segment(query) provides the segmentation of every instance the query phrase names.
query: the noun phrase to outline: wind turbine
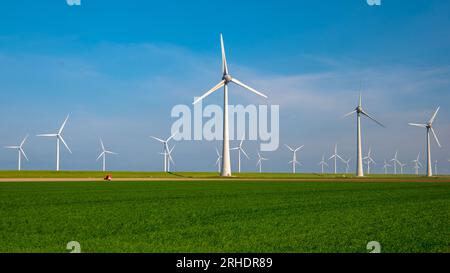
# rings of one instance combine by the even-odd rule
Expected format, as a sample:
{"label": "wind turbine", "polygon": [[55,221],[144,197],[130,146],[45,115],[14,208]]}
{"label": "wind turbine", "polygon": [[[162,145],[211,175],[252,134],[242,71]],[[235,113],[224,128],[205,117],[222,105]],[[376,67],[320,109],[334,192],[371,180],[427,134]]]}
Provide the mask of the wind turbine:
{"label": "wind turbine", "polygon": [[439,106],[429,121],[425,124],[408,123],[410,124],[408,125],[425,128],[427,129],[427,176],[430,177],[434,174],[432,174],[431,157],[430,136],[430,130],[433,135],[439,147],[441,147],[441,145],[439,141],[433,128],[433,124],[438,112],[439,112],[440,108]]}
{"label": "wind turbine", "polygon": [[294,149],[287,145],[284,145],[293,153],[293,157],[292,161],[288,162],[288,163],[292,164],[292,170],[295,175],[296,171],[296,165],[301,165],[301,163],[297,161],[297,158],[296,153],[304,147],[304,145],[301,146],[295,149]]}
{"label": "wind turbine", "polygon": [[393,162],[394,172],[395,176],[397,173],[397,164],[401,165],[401,163],[398,159],[398,152],[397,150],[394,156],[394,158],[393,158],[389,161]]}
{"label": "wind turbine", "polygon": [[172,155],[172,151],[174,150],[175,146],[176,145],[172,146],[173,147],[169,149],[167,153],[168,160],[167,161],[167,172],[170,172],[170,164],[171,162],[174,166],[175,165],[174,161],[171,155]]}
{"label": "wind turbine", "polygon": [[371,163],[376,164],[376,163],[371,156],[371,149],[370,147],[367,155],[367,156],[362,159],[366,160],[367,170],[367,174],[370,174],[370,165]]}
{"label": "wind turbine", "polygon": [[221,154],[218,152],[220,151],[216,148],[217,159],[215,165],[219,166],[218,167],[218,171],[220,174],[221,162],[222,157]]}
{"label": "wind turbine", "polygon": [[362,97],[361,93],[360,93],[358,106],[355,109],[355,110],[345,115],[344,117],[347,117],[355,113],[356,113],[357,119],[357,175],[358,177],[362,177],[364,176],[363,167],[362,150],[361,137],[361,115],[365,116],[384,128],[384,125],[379,122],[372,117],[366,112],[363,110],[362,105]]}
{"label": "wind turbine", "polygon": [[403,175],[404,174],[403,169],[404,171],[404,167],[408,166],[407,165],[406,163],[401,163],[400,161],[400,165],[399,163],[401,170],[401,174]]}
{"label": "wind turbine", "polygon": [[230,160],[229,139],[228,106],[228,84],[233,83],[247,89],[247,90],[265,98],[267,98],[267,96],[252,88],[233,77],[229,74],[224,45],[222,34],[220,36],[221,43],[222,61],[222,80],[215,86],[200,97],[195,100],[193,104],[197,103],[205,98],[222,87],[224,87],[224,97],[223,120],[223,138],[222,157],[223,155],[222,165],[221,176],[231,176],[231,165]]}
{"label": "wind turbine", "polygon": [[343,163],[344,161],[344,160],[339,154],[338,156],[337,149],[337,144],[335,144],[335,148],[334,153],[328,160],[334,159],[334,174],[337,174],[337,161],[338,157]]}
{"label": "wind turbine", "polygon": [[385,172],[386,175],[388,171],[388,167],[392,166],[391,165],[387,163],[386,159],[385,158],[383,168]]}
{"label": "wind turbine", "polygon": [[97,162],[102,156],[102,169],[104,173],[106,170],[106,154],[118,155],[117,153],[110,151],[106,150],[104,146],[104,144],[101,138],[100,137],[100,142],[102,150],[102,151],[96,160]]}
{"label": "wind turbine", "polygon": [[258,158],[259,158],[257,163],[256,166],[259,166],[259,173],[263,172],[262,171],[262,162],[264,161],[268,161],[269,159],[262,157],[259,151],[256,153],[258,154]]}
{"label": "wind turbine", "polygon": [[435,175],[439,175],[438,174],[437,170],[438,160],[435,160],[435,166],[434,164],[435,170],[434,169]]}
{"label": "wind turbine", "polygon": [[344,160],[343,162],[346,166],[346,174],[348,174],[350,166],[349,165],[349,164],[351,160],[351,158],[350,158],[346,161]]}
{"label": "wind turbine", "polygon": [[62,133],[65,126],[68,120],[69,116],[68,114],[67,116],[60,128],[56,134],[40,134],[36,136],[41,137],[55,137],[56,139],[56,171],[59,171],[60,169],[60,142],[62,142],[69,152],[72,153],[70,149],[64,140],[62,136]]}
{"label": "wind turbine", "polygon": [[413,160],[412,163],[414,163],[415,174],[418,175],[419,175],[419,170],[422,166],[423,167],[420,161],[420,153],[419,153],[416,160]]}
{"label": "wind turbine", "polygon": [[322,160],[317,164],[321,166],[321,173],[324,174],[324,166],[327,166],[328,168],[328,164],[325,160],[325,156],[323,154],[322,159]]}
{"label": "wind turbine", "polygon": [[19,146],[6,146],[3,148],[10,149],[17,149],[18,151],[18,171],[22,170],[21,169],[21,160],[22,154],[27,161],[28,161],[28,159],[23,149],[23,146],[26,141],[28,137],[27,135],[22,141]]}
{"label": "wind turbine", "polygon": [[241,152],[248,158],[246,159],[250,159],[246,152],[245,151],[242,146],[243,144],[244,138],[242,138],[240,142],[239,146],[236,147],[231,149],[232,150],[237,150],[238,152],[238,173],[242,172],[241,171]]}
{"label": "wind turbine", "polygon": [[169,151],[168,143],[172,138],[176,136],[177,133],[175,133],[165,140],[153,136],[149,136],[152,138],[162,143],[163,143],[163,152],[160,154],[164,155],[164,172],[168,172],[168,161],[170,156]]}

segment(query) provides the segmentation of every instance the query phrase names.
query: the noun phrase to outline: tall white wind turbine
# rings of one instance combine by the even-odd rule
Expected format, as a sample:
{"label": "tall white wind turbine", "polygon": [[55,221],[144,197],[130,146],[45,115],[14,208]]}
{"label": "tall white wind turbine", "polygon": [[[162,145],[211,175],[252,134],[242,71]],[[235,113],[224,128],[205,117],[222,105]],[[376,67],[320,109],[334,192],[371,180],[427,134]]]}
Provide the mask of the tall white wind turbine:
{"label": "tall white wind turbine", "polygon": [[218,167],[218,171],[220,174],[221,166],[221,162],[222,158],[221,154],[220,154],[218,149],[216,147],[216,151],[217,159],[215,165],[219,166]]}
{"label": "tall white wind turbine", "polygon": [[392,166],[389,164],[388,163],[386,160],[385,158],[383,168],[386,175],[388,172],[388,167]]}
{"label": "tall white wind turbine", "polygon": [[25,143],[28,137],[27,135],[18,146],[6,146],[3,148],[10,149],[17,149],[18,153],[18,171],[22,170],[21,169],[21,157],[24,156],[24,157],[28,162],[28,159],[23,148],[23,146]]}
{"label": "tall white wind turbine", "polygon": [[409,123],[409,125],[419,127],[426,128],[427,138],[427,176],[430,177],[433,175],[432,172],[431,157],[430,136],[430,130],[433,135],[439,147],[441,147],[441,145],[439,141],[433,128],[433,124],[438,112],[439,112],[440,108],[439,106],[429,121],[425,124],[424,124]]}
{"label": "tall white wind turbine", "polygon": [[337,174],[337,161],[338,157],[342,162],[345,162],[345,160],[338,154],[337,149],[337,144],[335,144],[334,154],[327,160],[335,159],[334,160],[334,174]]}
{"label": "tall white wind turbine", "polygon": [[100,137],[100,142],[102,150],[102,151],[98,157],[97,157],[96,161],[98,161],[102,156],[102,171],[105,172],[106,170],[106,155],[108,154],[117,155],[119,154],[111,151],[106,150],[103,142],[101,138]]}
{"label": "tall white wind turbine", "polygon": [[72,153],[70,149],[64,140],[62,136],[62,133],[67,122],[69,117],[69,115],[67,115],[67,116],[60,128],[56,134],[40,134],[36,136],[41,137],[55,137],[56,139],[56,171],[59,171],[60,169],[60,142],[64,143],[63,144],[70,153]]}
{"label": "tall white wind turbine", "polygon": [[222,163],[221,176],[231,176],[231,167],[230,158],[229,139],[228,106],[228,84],[233,83],[247,89],[247,90],[265,98],[267,98],[267,96],[252,88],[233,77],[229,73],[222,34],[220,36],[221,43],[222,61],[222,80],[215,86],[200,97],[195,100],[193,104],[197,103],[205,98],[222,87],[224,88],[224,97],[223,120],[223,141],[222,154],[223,158]]}
{"label": "tall white wind turbine", "polygon": [[296,165],[300,165],[302,164],[298,161],[297,160],[297,155],[296,155],[298,151],[302,149],[305,146],[303,145],[301,146],[295,149],[294,149],[287,145],[284,145],[293,153],[293,157],[292,161],[291,161],[287,163],[292,164],[292,170],[295,175],[296,171]]}
{"label": "tall white wind turbine", "polygon": [[420,153],[419,153],[416,159],[411,162],[414,163],[415,174],[418,175],[419,175],[419,170],[422,166],[423,167],[420,161]]}
{"label": "tall white wind turbine", "polygon": [[163,143],[163,152],[161,153],[164,157],[164,172],[168,172],[169,170],[168,163],[169,165],[170,156],[168,143],[172,138],[176,136],[177,133],[175,133],[165,140],[152,136],[150,136],[150,137],[159,142]]}
{"label": "tall white wind turbine", "polygon": [[361,115],[365,116],[384,128],[384,125],[379,122],[366,112],[364,110],[362,107],[362,97],[361,93],[360,93],[358,106],[357,106],[355,110],[345,115],[344,117],[347,117],[355,113],[356,113],[357,121],[357,173],[356,173],[358,177],[362,177],[364,176],[363,167],[362,150],[361,135]]}
{"label": "tall white wind turbine", "polygon": [[373,160],[372,156],[372,152],[370,147],[367,155],[367,156],[362,159],[366,161],[367,162],[365,162],[367,166],[367,174],[370,174],[370,165],[371,163],[375,164],[377,163]]}
{"label": "tall white wind turbine", "polygon": [[321,173],[324,174],[324,168],[325,166],[328,167],[328,163],[325,161],[325,157],[323,154],[322,159],[322,160],[317,164],[321,166]]}
{"label": "tall white wind turbine", "polygon": [[238,152],[238,173],[241,173],[241,152],[248,158],[246,159],[250,159],[249,157],[243,148],[243,144],[244,138],[242,138],[240,142],[239,146],[236,147],[231,149],[232,150],[237,150]]}
{"label": "tall white wind turbine", "polygon": [[259,151],[257,151],[258,158],[259,158],[256,165],[258,167],[259,165],[259,173],[262,173],[262,162],[264,161],[268,161],[269,159],[262,157]]}

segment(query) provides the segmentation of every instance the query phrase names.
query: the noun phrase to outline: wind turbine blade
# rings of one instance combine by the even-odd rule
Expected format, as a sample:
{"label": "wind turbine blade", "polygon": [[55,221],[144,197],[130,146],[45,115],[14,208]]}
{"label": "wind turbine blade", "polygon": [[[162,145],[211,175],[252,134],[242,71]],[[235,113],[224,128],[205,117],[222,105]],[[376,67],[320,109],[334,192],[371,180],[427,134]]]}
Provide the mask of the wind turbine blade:
{"label": "wind turbine blade", "polygon": [[114,155],[118,155],[119,154],[114,152],[108,151],[104,151],[105,153]]}
{"label": "wind turbine blade", "polygon": [[71,150],[70,149],[63,138],[60,136],[59,137],[59,138],[64,145],[71,154],[72,154]]}
{"label": "wind turbine blade", "polygon": [[105,152],[103,152],[97,157],[96,161],[97,161],[103,156]]}
{"label": "wind turbine blade", "polygon": [[358,102],[359,107],[362,107],[362,94],[360,91],[359,98],[359,104]]}
{"label": "wind turbine blade", "polygon": [[336,155],[341,161],[345,163],[345,160],[340,156],[336,154]]}
{"label": "wind turbine blade", "polygon": [[202,100],[206,97],[208,96],[220,88],[225,85],[225,80],[223,80],[220,82],[215,86],[211,89],[205,93],[200,97],[196,99],[193,103],[194,104],[195,104]]}
{"label": "wind turbine blade", "polygon": [[364,111],[360,112],[365,116],[367,117],[382,127],[386,127],[384,125],[372,117],[367,113]]}
{"label": "wind turbine blade", "polygon": [[221,156],[217,148],[215,148],[217,156],[220,157]]}
{"label": "wind turbine blade", "polygon": [[231,78],[233,79],[231,81],[236,84],[256,94],[265,98],[269,98],[266,95],[258,91],[243,83],[235,78]]}
{"label": "wind turbine blade", "polygon": [[224,75],[228,74],[228,69],[226,57],[225,48],[222,34],[220,34],[221,47],[222,59],[222,70]]}
{"label": "wind turbine blade", "polygon": [[243,147],[242,146],[244,140],[244,137],[243,137],[240,142],[239,147]]}
{"label": "wind turbine blade", "polygon": [[168,142],[178,134],[179,133],[175,133],[171,135],[171,136],[165,141]]}
{"label": "wind turbine blade", "polygon": [[68,120],[69,116],[68,114],[67,116],[63,123],[58,132],[58,134],[61,134]]}
{"label": "wind turbine blade", "polygon": [[429,122],[430,123],[432,124],[434,121],[436,117],[438,112],[439,112],[440,108],[439,106],[433,115]]}
{"label": "wind turbine blade", "polygon": [[222,158],[218,157],[220,158],[217,158],[215,165],[218,165],[220,163],[220,159]]}
{"label": "wind turbine blade", "polygon": [[4,148],[9,149],[19,149],[19,146],[4,146]]}
{"label": "wind turbine blade", "polygon": [[305,146],[303,145],[294,150],[294,152],[296,152],[300,150]]}
{"label": "wind turbine blade", "polygon": [[27,161],[29,161],[28,157],[27,156],[22,148],[19,148],[20,153],[24,156]]}
{"label": "wind turbine blade", "polygon": [[290,151],[294,152],[294,150],[289,146],[285,144],[285,145]]}
{"label": "wind turbine blade", "polygon": [[411,123],[407,123],[411,126],[414,126],[419,127],[426,128],[426,125],[424,124],[419,124]]}
{"label": "wind turbine blade", "polygon": [[431,131],[439,147],[441,147],[441,145],[433,128],[431,128]]}
{"label": "wind turbine blade", "polygon": [[102,151],[105,151],[104,143],[103,142],[101,138],[100,137],[101,148],[102,146]]}
{"label": "wind turbine blade", "polygon": [[22,147],[26,141],[28,137],[28,134],[22,141],[20,145],[20,147]]}
{"label": "wind turbine blade", "polygon": [[41,137],[55,137],[59,135],[57,134],[39,134],[36,136]]}
{"label": "wind turbine blade", "polygon": [[153,136],[149,136],[152,138],[160,142],[165,143],[165,141],[159,138]]}
{"label": "wind turbine blade", "polygon": [[345,118],[357,112],[356,110],[353,111],[343,116],[342,118]]}
{"label": "wind turbine blade", "polygon": [[248,155],[247,154],[244,149],[240,148],[240,149],[242,152],[247,158],[248,159],[250,159]]}
{"label": "wind turbine blade", "polygon": [[335,158],[336,155],[331,156],[328,160],[330,160],[334,158]]}

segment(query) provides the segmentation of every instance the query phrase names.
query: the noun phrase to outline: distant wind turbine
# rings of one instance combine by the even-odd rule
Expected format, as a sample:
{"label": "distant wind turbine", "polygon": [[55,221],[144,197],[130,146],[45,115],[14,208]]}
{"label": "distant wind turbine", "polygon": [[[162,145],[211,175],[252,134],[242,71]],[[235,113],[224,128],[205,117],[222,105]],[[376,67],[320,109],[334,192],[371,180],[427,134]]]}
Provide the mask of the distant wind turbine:
{"label": "distant wind turbine", "polygon": [[40,134],[36,136],[41,137],[55,137],[56,139],[56,171],[59,171],[60,169],[60,140],[71,154],[72,153],[70,149],[64,140],[62,136],[62,133],[67,122],[69,117],[69,115],[67,115],[67,116],[60,128],[56,134]]}
{"label": "distant wind turbine", "polygon": [[324,169],[325,165],[327,167],[329,166],[327,162],[325,161],[325,157],[323,154],[322,159],[322,160],[317,164],[321,166],[321,173],[324,174]]}
{"label": "distant wind turbine", "polygon": [[410,124],[408,125],[419,127],[426,128],[427,132],[427,176],[430,177],[434,174],[432,174],[431,157],[430,136],[430,130],[433,135],[439,147],[441,147],[441,145],[439,141],[433,128],[433,124],[438,112],[439,112],[440,108],[439,106],[429,121],[425,124],[408,123]]}
{"label": "distant wind turbine", "polygon": [[231,149],[232,150],[237,150],[238,152],[238,173],[241,173],[241,152],[248,158],[246,159],[250,159],[249,157],[243,148],[243,145],[244,137],[243,137],[240,142],[239,146],[236,147]]}
{"label": "distant wind turbine", "polygon": [[218,149],[216,148],[217,159],[215,165],[219,166],[218,167],[218,171],[220,174],[221,168],[221,161],[222,157],[221,154],[220,154]]}
{"label": "distant wind turbine", "polygon": [[100,137],[100,142],[102,150],[102,151],[98,157],[96,158],[97,162],[102,156],[102,169],[104,173],[106,170],[106,154],[118,155],[117,153],[110,151],[106,150],[104,146],[104,144],[101,138]]}
{"label": "distant wind turbine", "polygon": [[298,151],[302,149],[305,146],[303,145],[301,146],[295,149],[294,149],[287,145],[285,145],[287,149],[288,148],[293,154],[293,160],[287,163],[292,164],[292,170],[295,175],[296,171],[296,165],[300,165],[302,164],[298,161],[297,160],[297,155],[296,155]]}
{"label": "distant wind turbine", "polygon": [[337,149],[337,144],[335,144],[334,154],[327,160],[335,159],[334,160],[334,174],[337,174],[337,161],[338,157],[343,163],[344,161],[344,159],[338,154]]}
{"label": "distant wind turbine", "polygon": [[346,174],[348,174],[350,166],[349,164],[351,160],[351,158],[349,158],[346,162],[344,159],[343,163],[345,164],[346,168]]}
{"label": "distant wind turbine", "polygon": [[257,151],[258,158],[259,158],[257,163],[256,166],[259,166],[259,173],[263,172],[262,171],[262,162],[264,161],[268,161],[269,159],[262,157],[259,151]]}
{"label": "distant wind turbine", "polygon": [[389,164],[388,163],[386,160],[385,158],[383,168],[386,175],[388,172],[388,167],[392,166]]}
{"label": "distant wind turbine", "polygon": [[407,165],[406,163],[401,163],[400,161],[400,165],[399,163],[401,169],[401,173],[403,176],[404,172],[404,167],[408,166]]}
{"label": "distant wind turbine", "polygon": [[434,164],[435,170],[434,169],[435,175],[438,175],[437,167],[438,165],[438,160],[435,160],[435,166]]}
{"label": "distant wind turbine", "polygon": [[27,135],[22,141],[19,146],[6,146],[3,148],[10,149],[17,149],[18,153],[18,171],[22,170],[21,169],[21,157],[24,156],[24,157],[28,162],[28,159],[23,148],[23,146],[26,141],[28,137]]}
{"label": "distant wind turbine", "polygon": [[263,94],[233,77],[229,73],[226,57],[224,44],[222,34],[220,36],[221,43],[222,59],[222,80],[218,84],[208,91],[202,96],[195,100],[193,104],[197,103],[205,98],[222,87],[224,87],[224,96],[223,119],[223,132],[222,163],[221,176],[231,176],[231,166],[230,157],[229,140],[228,103],[228,84],[233,83],[242,87],[247,90],[265,98],[267,98],[267,96]]}
{"label": "distant wind turbine", "polygon": [[371,148],[370,147],[367,155],[367,156],[363,158],[366,162],[365,162],[367,166],[367,174],[370,174],[370,165],[371,163],[376,164],[376,163],[371,156],[372,150],[371,152]]}
{"label": "distant wind turbine", "polygon": [[398,151],[396,151],[394,157],[395,158],[393,158],[389,161],[393,162],[394,172],[395,176],[397,173],[397,164],[401,165],[401,163],[398,159]]}
{"label": "distant wind turbine", "polygon": [[169,153],[169,148],[168,143],[172,138],[176,136],[177,133],[175,133],[165,140],[152,136],[150,136],[150,137],[159,142],[163,143],[163,152],[161,153],[164,157],[164,172],[168,172],[169,170],[168,163],[170,154]]}
{"label": "distant wind turbine", "polygon": [[420,153],[419,153],[416,159],[411,162],[414,163],[415,174],[418,175],[419,175],[419,170],[422,166],[423,167],[420,161]]}
{"label": "distant wind turbine", "polygon": [[365,116],[384,128],[384,125],[379,122],[372,117],[366,112],[363,110],[362,105],[362,97],[361,93],[360,93],[358,106],[357,106],[355,110],[345,115],[344,117],[347,117],[355,113],[357,114],[357,167],[357,176],[360,177],[364,177],[363,166],[362,152],[361,135],[361,130],[360,126],[361,122],[361,115]]}

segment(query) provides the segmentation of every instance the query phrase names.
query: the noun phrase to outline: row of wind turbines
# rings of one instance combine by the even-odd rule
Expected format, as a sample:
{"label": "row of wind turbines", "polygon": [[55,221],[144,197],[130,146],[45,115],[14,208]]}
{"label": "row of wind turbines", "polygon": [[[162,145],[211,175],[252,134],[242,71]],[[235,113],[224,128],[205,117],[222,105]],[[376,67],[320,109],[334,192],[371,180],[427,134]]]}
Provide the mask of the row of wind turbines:
{"label": "row of wind turbines", "polygon": [[[63,137],[62,134],[65,127],[69,118],[68,114],[66,118],[57,132],[57,133],[42,134],[38,134],[37,137],[50,137],[56,139],[56,171],[60,171],[60,143],[62,142],[66,149],[71,153],[73,153],[69,147]],[[6,146],[3,148],[10,149],[16,149],[18,152],[18,170],[20,171],[21,169],[22,155],[28,162],[29,160],[24,150],[24,145],[27,140],[29,136],[28,135],[21,141],[20,145],[14,146]],[[100,142],[102,151],[97,158],[97,162],[102,157],[102,170],[105,171],[106,169],[106,154],[118,155],[118,153],[113,152],[106,149],[104,145],[103,141],[100,137]]]}
{"label": "row of wind turbines", "polygon": [[[221,176],[227,177],[232,175],[230,157],[230,151],[234,150],[238,151],[238,170],[240,173],[241,167],[241,153],[248,158],[247,154],[242,147],[243,138],[238,146],[230,149],[228,111],[228,88],[231,83],[241,87],[261,97],[267,98],[267,96],[242,82],[234,77],[231,76],[229,72],[225,50],[224,42],[222,34],[220,34],[220,41],[222,60],[222,77],[219,83],[195,100],[192,104],[196,104],[223,87],[223,134],[222,153],[216,150],[218,157],[216,164],[218,164]],[[361,117],[366,117],[384,128],[384,125],[378,121],[365,111],[362,106],[362,95],[360,94],[358,104],[354,110],[343,117],[347,117],[356,114],[356,128],[357,132],[356,137],[356,148],[357,152],[356,159],[356,174],[359,178],[364,176],[363,164],[363,160],[366,160],[368,173],[370,173],[370,164],[375,163],[371,156],[371,150],[367,156],[363,158],[362,153]],[[427,145],[427,176],[432,176],[430,134],[432,134],[438,145],[441,146],[439,141],[433,128],[434,121],[440,108],[438,108],[428,122],[423,124],[410,123],[410,125],[426,129]],[[71,154],[71,150],[62,137],[62,133],[69,117],[67,117],[57,133],[49,134],[40,134],[39,137],[51,137],[56,138],[56,170],[59,171],[59,165],[60,141]],[[170,171],[170,164],[174,162],[171,154],[174,148],[169,148],[168,142],[176,135],[172,135],[166,140],[152,136],[152,138],[162,143],[164,145],[162,154],[164,158],[164,172]],[[303,145],[295,149],[289,146],[286,146],[293,155],[293,159],[288,163],[292,164],[292,169],[295,174],[296,166],[300,164],[297,158],[297,152],[303,148]],[[27,138],[26,138],[17,146],[8,146],[5,148],[17,149],[19,154],[18,163],[18,168],[20,171],[21,157],[23,156],[28,160],[23,148],[23,146]],[[337,173],[337,161],[338,159],[345,163],[348,171],[350,160],[345,161],[342,157],[337,154],[337,144],[333,155],[329,158],[334,160],[334,168]],[[106,150],[102,140],[100,139],[102,152],[97,159],[103,158],[103,170],[106,170],[106,154],[116,154],[116,153]],[[269,160],[261,156],[258,151],[259,159],[257,165],[262,172],[262,162]],[[324,156],[320,164],[323,171],[326,164]],[[394,161],[394,170],[396,171],[398,160]],[[417,158],[417,169],[421,164]],[[389,164],[385,164],[386,169]],[[401,169],[405,166],[400,165]]]}

